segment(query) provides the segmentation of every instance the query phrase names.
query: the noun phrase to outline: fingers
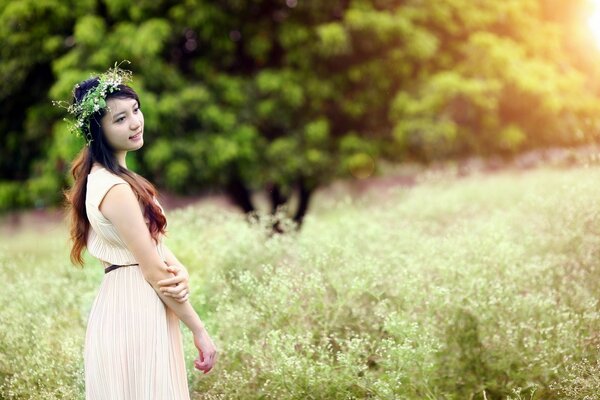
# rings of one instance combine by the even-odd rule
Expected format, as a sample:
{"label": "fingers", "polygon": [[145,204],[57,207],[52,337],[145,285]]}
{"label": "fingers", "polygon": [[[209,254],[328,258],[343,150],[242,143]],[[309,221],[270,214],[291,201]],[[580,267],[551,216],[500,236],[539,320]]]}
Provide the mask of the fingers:
{"label": "fingers", "polygon": [[203,356],[201,352],[198,358],[194,362],[195,368],[201,371],[205,374],[209,373],[212,369],[216,361],[216,350],[211,352],[211,355]]}
{"label": "fingers", "polygon": [[201,355],[197,358],[196,358],[194,362],[195,368],[206,373],[210,370],[208,363],[208,359],[204,358]]}
{"label": "fingers", "polygon": [[169,291],[165,289],[161,289],[161,292],[165,295],[171,297],[177,301],[181,303],[186,302],[189,298],[190,292],[188,288],[184,288],[174,293]]}
{"label": "fingers", "polygon": [[181,268],[175,265],[167,265],[167,271],[173,273],[177,274],[180,270],[181,272]]}
{"label": "fingers", "polygon": [[187,291],[188,293],[189,291],[189,286],[185,285],[180,285],[176,286],[166,287],[160,288],[161,292],[171,296],[172,297],[178,297]]}
{"label": "fingers", "polygon": [[173,286],[182,283],[186,282],[189,277],[187,274],[179,273],[181,270],[181,268],[174,266],[168,266],[167,271],[175,274],[175,276],[165,279],[159,281],[156,283],[160,286]]}
{"label": "fingers", "polygon": [[[181,270],[181,268],[174,265],[169,266],[168,264],[166,267],[166,272],[172,273],[176,278],[177,276]],[[165,278],[165,280],[159,282],[162,282],[166,280]],[[170,279],[172,279],[171,277]]]}
{"label": "fingers", "polygon": [[185,280],[186,278],[185,276],[176,274],[175,276],[158,281],[157,284],[160,286],[167,286],[177,284]]}
{"label": "fingers", "polygon": [[175,297],[174,299],[178,302],[180,303],[184,303],[189,300],[189,291],[187,291],[187,292],[179,297]]}
{"label": "fingers", "polygon": [[170,278],[158,281],[157,284],[160,286],[169,286],[176,285],[182,282],[184,278],[180,277],[172,277],[174,278]]}
{"label": "fingers", "polygon": [[180,283],[183,283],[183,278],[168,278],[170,279],[165,279],[161,281],[158,281],[158,285],[161,286],[160,290],[167,290],[173,293],[180,290],[181,289],[178,288],[183,287],[188,285],[180,285]]}

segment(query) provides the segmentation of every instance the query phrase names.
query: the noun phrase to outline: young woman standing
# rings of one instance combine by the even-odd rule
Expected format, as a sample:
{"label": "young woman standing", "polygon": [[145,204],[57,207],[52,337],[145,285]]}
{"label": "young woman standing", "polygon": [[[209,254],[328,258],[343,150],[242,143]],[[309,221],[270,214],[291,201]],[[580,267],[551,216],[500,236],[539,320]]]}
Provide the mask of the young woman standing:
{"label": "young woman standing", "polygon": [[86,395],[87,400],[174,400],[189,399],[189,394],[179,319],[191,330],[199,354],[194,366],[206,374],[212,369],[216,358],[215,346],[189,301],[188,272],[162,241],[167,222],[162,208],[155,197],[156,191],[148,181],[127,168],[125,155],[142,147],[144,142],[144,120],[138,95],[126,83],[131,73],[115,67],[102,75],[82,82],[75,86],[73,104],[67,108],[76,118],[75,130],[84,135],[87,143],[73,163],[71,170],[75,183],[66,195],[71,217],[72,262],[83,265],[82,253],[85,248],[104,265],[105,273],[99,291],[93,303],[87,325],[84,354]]}

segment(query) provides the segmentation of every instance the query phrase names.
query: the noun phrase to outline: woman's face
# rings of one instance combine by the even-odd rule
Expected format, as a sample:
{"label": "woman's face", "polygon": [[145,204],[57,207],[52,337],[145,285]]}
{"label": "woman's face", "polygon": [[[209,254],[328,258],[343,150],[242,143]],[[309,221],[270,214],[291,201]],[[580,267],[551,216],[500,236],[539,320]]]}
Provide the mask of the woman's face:
{"label": "woman's face", "polygon": [[138,103],[135,99],[125,98],[112,98],[107,101],[107,109],[105,114],[101,120],[101,124],[106,140],[115,152],[130,151],[137,150],[143,146],[143,139],[144,117]]}

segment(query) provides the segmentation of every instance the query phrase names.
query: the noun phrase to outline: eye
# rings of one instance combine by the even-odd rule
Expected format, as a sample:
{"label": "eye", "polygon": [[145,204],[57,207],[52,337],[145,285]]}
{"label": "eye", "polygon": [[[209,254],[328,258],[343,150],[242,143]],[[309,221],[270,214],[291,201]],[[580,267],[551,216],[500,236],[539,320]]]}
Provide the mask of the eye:
{"label": "eye", "polygon": [[125,117],[123,116],[121,117],[120,117],[114,122],[119,123],[125,120]]}
{"label": "eye", "polygon": [[141,109],[139,108],[141,107],[137,106],[135,108],[134,106],[133,112],[136,113]]}

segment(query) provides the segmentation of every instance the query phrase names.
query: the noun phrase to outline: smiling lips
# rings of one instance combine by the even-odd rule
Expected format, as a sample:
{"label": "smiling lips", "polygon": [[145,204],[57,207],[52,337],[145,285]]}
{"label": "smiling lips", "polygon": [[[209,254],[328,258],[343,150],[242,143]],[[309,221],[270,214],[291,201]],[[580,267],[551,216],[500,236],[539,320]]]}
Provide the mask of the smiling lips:
{"label": "smiling lips", "polygon": [[138,133],[134,135],[129,137],[129,139],[134,140],[136,140],[140,138],[142,134],[141,130],[139,133],[138,131]]}

